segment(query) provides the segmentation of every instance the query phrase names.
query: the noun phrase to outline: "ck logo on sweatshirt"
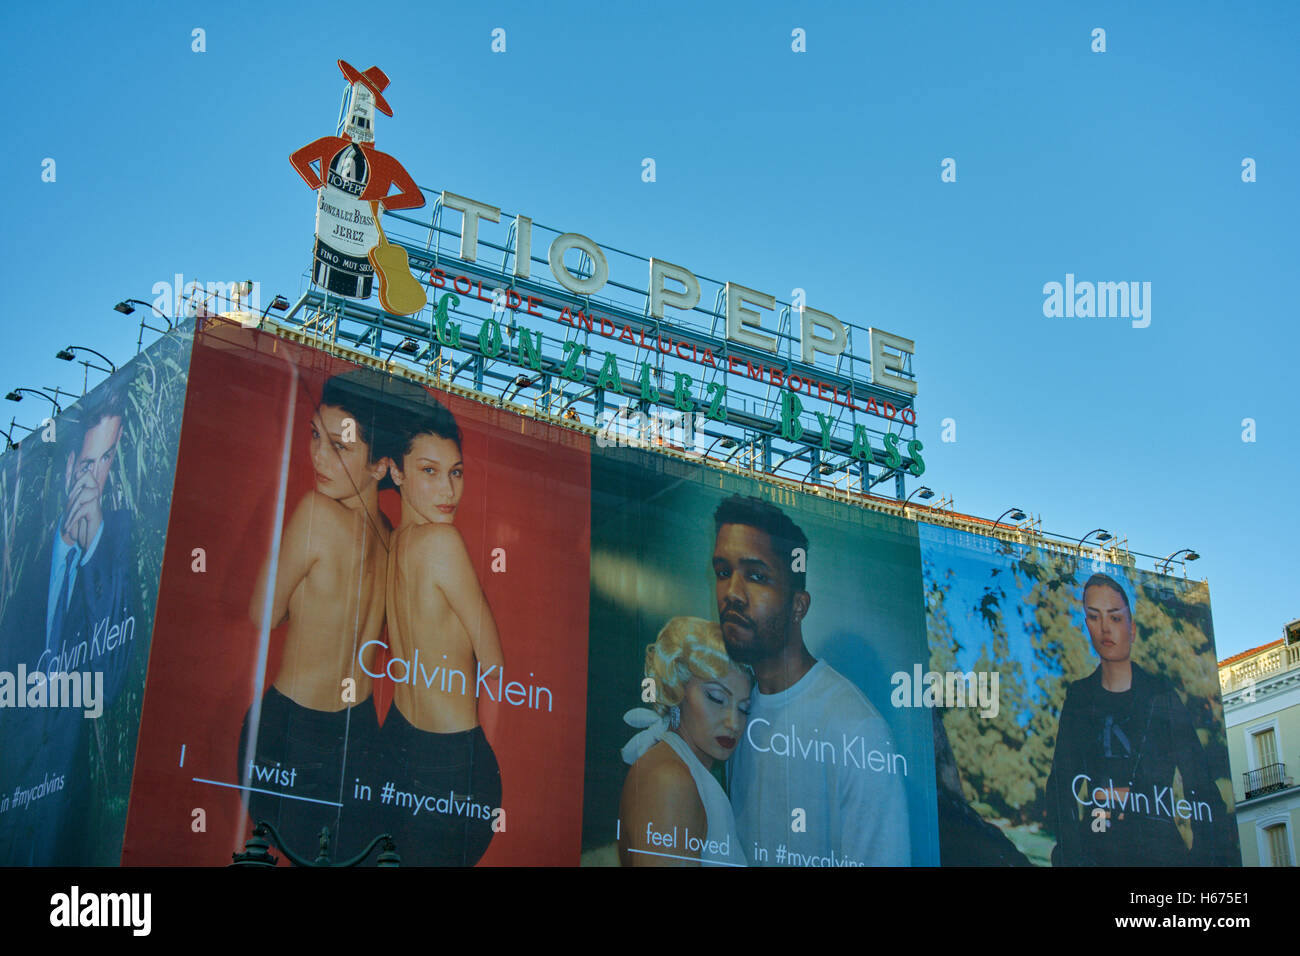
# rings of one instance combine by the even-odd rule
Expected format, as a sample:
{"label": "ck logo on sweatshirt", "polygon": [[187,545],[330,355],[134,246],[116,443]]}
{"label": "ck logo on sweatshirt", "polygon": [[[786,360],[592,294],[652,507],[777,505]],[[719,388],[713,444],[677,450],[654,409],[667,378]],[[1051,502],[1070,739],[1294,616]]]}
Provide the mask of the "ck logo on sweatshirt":
{"label": "ck logo on sweatshirt", "polygon": [[1107,715],[1103,727],[1102,738],[1104,753],[1107,758],[1129,758],[1131,754],[1131,743],[1122,729],[1114,720],[1113,716]]}

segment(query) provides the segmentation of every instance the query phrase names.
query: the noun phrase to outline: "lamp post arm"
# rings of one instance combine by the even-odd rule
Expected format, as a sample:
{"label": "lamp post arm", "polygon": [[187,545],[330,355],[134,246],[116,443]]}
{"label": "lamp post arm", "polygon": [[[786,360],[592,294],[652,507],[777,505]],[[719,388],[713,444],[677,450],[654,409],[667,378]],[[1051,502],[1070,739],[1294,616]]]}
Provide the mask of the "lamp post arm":
{"label": "lamp post arm", "polygon": [[385,833],[376,836],[366,848],[357,855],[347,861],[331,864],[335,867],[342,868],[355,867],[365,860],[375,848],[383,842],[393,842],[390,834]]}
{"label": "lamp post arm", "polygon": [[155,312],[167,322],[169,332],[174,327],[171,319],[160,309],[154,304],[137,299],[131,298],[123,301],[144,306]]}

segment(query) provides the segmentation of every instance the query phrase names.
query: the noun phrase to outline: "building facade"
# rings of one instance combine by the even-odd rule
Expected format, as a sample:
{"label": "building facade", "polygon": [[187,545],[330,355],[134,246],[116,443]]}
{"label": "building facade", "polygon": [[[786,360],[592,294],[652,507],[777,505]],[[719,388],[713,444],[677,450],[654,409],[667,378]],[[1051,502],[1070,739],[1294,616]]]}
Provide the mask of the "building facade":
{"label": "building facade", "polygon": [[1297,829],[1300,825],[1300,786],[1296,786],[1296,773],[1300,766],[1300,639],[1293,633],[1296,621],[1287,628],[1289,636],[1223,660],[1219,667],[1243,866],[1296,866],[1297,857]]}

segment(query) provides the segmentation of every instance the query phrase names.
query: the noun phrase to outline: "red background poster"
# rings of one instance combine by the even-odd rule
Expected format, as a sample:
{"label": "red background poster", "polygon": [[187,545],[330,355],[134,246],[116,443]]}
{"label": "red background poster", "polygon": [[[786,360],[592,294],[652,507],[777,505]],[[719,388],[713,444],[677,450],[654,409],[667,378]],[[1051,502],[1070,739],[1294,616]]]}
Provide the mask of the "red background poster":
{"label": "red background poster", "polygon": [[[251,832],[251,821],[241,813],[237,752],[242,721],[254,698],[259,633],[247,614],[255,579],[272,541],[290,394],[296,392],[290,435],[285,515],[315,486],[309,449],[310,421],[326,378],[355,367],[322,351],[218,322],[201,331],[194,348],[123,853],[124,864],[225,865]],[[492,744],[501,769],[506,829],[495,834],[482,865],[577,865],[580,850],[584,756],[589,580],[590,462],[586,437],[436,391],[461,426],[465,467],[464,494],[455,519],[498,626],[509,677],[550,689],[553,710],[503,705]],[[266,685],[277,672],[286,626],[271,632]],[[395,490],[380,492],[380,507],[395,527],[401,519],[401,499]],[[384,719],[393,688],[376,681],[375,705]],[[493,570],[493,551],[503,549],[505,571]]]}

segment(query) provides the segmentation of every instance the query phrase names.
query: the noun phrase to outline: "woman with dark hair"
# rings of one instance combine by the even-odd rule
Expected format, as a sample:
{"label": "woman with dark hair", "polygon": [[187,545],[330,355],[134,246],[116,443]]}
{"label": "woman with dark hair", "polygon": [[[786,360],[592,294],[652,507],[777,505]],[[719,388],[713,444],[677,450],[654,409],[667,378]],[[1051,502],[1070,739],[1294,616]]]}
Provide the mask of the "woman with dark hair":
{"label": "woman with dark hair", "polygon": [[271,822],[295,853],[314,858],[322,826],[331,829],[332,851],[338,857],[352,856],[374,835],[364,807],[344,813],[336,801],[353,779],[370,777],[369,760],[380,731],[372,695],[374,647],[383,627],[387,552],[392,529],[378,506],[378,493],[388,473],[385,430],[391,411],[383,404],[382,379],[371,370],[357,369],[329,378],[305,430],[314,486],[291,511],[277,551],[271,550],[261,565],[249,602],[249,619],[260,628],[287,624],[278,671],[267,674],[269,689],[248,710],[242,727],[237,762],[240,777],[250,786],[248,808],[253,820]]}
{"label": "woman with dark hair", "polygon": [[399,789],[422,803],[417,810],[398,801],[395,837],[404,865],[474,865],[490,844],[502,790],[498,764],[488,738],[495,728],[496,702],[490,693],[479,693],[480,686],[497,687],[504,662],[496,624],[454,519],[462,497],[465,471],[459,426],[449,411],[426,393],[423,402],[410,412],[391,452],[391,476],[402,497],[402,516],[390,542],[386,602],[390,655],[388,674],[396,683],[393,702],[383,728],[385,763]]}

